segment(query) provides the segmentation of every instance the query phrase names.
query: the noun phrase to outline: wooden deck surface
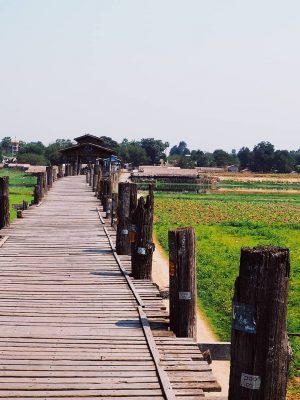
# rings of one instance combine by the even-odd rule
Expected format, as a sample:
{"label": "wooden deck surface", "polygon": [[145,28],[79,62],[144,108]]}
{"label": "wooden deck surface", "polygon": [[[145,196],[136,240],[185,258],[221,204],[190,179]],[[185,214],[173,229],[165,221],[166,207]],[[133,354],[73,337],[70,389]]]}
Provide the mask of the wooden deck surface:
{"label": "wooden deck surface", "polygon": [[[166,313],[156,288],[151,282],[133,282],[145,308],[138,307],[137,299],[124,276],[113,253],[109,239],[114,235],[113,231],[105,232],[97,211],[99,201],[94,197],[83,176],[64,178],[56,183],[39,207],[33,207],[24,213],[25,218],[16,221],[8,228],[1,230],[1,237],[8,236],[0,248],[0,399],[102,399],[161,399],[165,398],[190,399],[203,398],[205,390],[218,390],[218,386],[195,343],[189,339],[178,339],[168,330]],[[128,261],[125,256],[124,261],[125,268]]]}

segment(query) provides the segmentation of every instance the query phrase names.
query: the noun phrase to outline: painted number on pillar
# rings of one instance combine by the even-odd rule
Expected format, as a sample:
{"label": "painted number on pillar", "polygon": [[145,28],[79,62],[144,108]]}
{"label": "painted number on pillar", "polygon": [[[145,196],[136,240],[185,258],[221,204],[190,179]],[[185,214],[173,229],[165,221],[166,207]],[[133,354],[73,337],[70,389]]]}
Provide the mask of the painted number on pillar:
{"label": "painted number on pillar", "polygon": [[261,385],[261,380],[260,376],[251,375],[244,373],[242,373],[241,377],[241,381],[240,386],[243,387],[253,390],[259,390]]}
{"label": "painted number on pillar", "polygon": [[121,232],[121,234],[126,235],[128,235],[128,230],[127,229],[123,229]]}
{"label": "painted number on pillar", "polygon": [[191,300],[191,292],[179,292],[179,300]]}
{"label": "painted number on pillar", "polygon": [[141,247],[138,247],[137,252],[138,254],[142,255],[146,255],[146,249]]}

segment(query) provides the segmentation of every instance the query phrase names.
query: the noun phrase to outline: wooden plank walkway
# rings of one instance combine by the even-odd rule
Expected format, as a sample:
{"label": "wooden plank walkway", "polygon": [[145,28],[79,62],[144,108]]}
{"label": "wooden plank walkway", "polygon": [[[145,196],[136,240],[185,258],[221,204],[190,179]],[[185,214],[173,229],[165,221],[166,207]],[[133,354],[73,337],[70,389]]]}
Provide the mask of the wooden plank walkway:
{"label": "wooden plank walkway", "polygon": [[[195,399],[204,396],[200,383],[207,385],[206,390],[218,390],[218,386],[198,349],[187,346],[195,345],[188,340],[178,340],[167,328],[167,317],[155,286],[150,282],[138,282],[136,286],[145,305],[143,312],[139,307],[136,298],[114,256],[107,236],[99,219],[97,210],[98,202],[85,183],[84,176],[65,178],[57,182],[39,207],[34,207],[24,213],[25,218],[17,221],[8,228],[1,230],[1,236],[9,236],[0,249],[0,399],[100,399],[173,399]],[[144,327],[150,322],[153,332]],[[158,348],[160,360],[155,363]]]}

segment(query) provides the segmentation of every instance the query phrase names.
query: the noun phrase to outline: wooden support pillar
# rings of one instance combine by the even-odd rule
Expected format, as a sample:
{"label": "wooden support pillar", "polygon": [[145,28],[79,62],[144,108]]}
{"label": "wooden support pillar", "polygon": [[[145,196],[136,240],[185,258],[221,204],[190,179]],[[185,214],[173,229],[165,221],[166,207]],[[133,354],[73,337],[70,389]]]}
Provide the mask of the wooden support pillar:
{"label": "wooden support pillar", "polygon": [[103,184],[103,192],[102,199],[103,211],[107,212],[107,208],[109,199],[111,199],[112,192],[111,181],[108,177],[107,179],[104,179]]}
{"label": "wooden support pillar", "polygon": [[38,173],[37,174],[37,184],[35,185],[34,192],[34,204],[39,204],[40,200],[41,201],[44,194],[44,173],[40,172]]}
{"label": "wooden support pillar", "polygon": [[29,205],[27,201],[23,200],[23,210],[28,210],[29,209]]}
{"label": "wooden support pillar", "polygon": [[112,208],[112,199],[110,196],[108,199],[107,197],[106,204],[106,218],[111,218]]}
{"label": "wooden support pillar", "polygon": [[53,181],[57,181],[58,177],[58,167],[56,166],[54,167],[53,168]]}
{"label": "wooden support pillar", "polygon": [[61,163],[58,167],[58,179],[62,178],[63,176],[63,166]]}
{"label": "wooden support pillar", "polygon": [[150,193],[145,201],[144,197],[142,197],[138,200],[138,204],[133,214],[131,227],[133,239],[134,241],[131,248],[132,256],[132,274],[135,279],[152,279],[152,258],[155,247],[153,241],[153,221],[154,203],[153,188],[150,184]]}
{"label": "wooden support pillar", "polygon": [[229,391],[229,400],[285,400],[286,395],[290,354],[287,332],[287,300],[290,269],[289,250],[285,248],[278,248],[269,246],[252,248],[242,248],[241,253],[239,276],[236,281],[233,302],[233,314],[231,344],[231,365]]}
{"label": "wooden support pillar", "polygon": [[117,219],[118,221],[117,226],[116,249],[117,254],[121,254],[130,255],[131,253],[130,231],[132,222],[132,216],[137,204],[137,185],[132,183],[120,182],[118,186],[118,198]]}
{"label": "wooden support pillar", "polygon": [[66,162],[65,167],[64,176],[68,176],[69,172],[69,164],[67,163]]}
{"label": "wooden support pillar", "polygon": [[43,180],[42,185],[43,189],[42,194],[43,192],[43,198],[44,196],[47,192],[48,191],[47,178],[47,172],[44,172],[43,175]]}
{"label": "wooden support pillar", "polygon": [[53,167],[48,166],[46,167],[47,181],[47,187],[50,188],[52,187],[53,181]]}
{"label": "wooden support pillar", "polygon": [[0,229],[5,228],[3,227],[9,226],[10,221],[9,200],[9,177],[0,177]]}
{"label": "wooden support pillar", "polygon": [[92,186],[93,180],[93,172],[94,172],[93,170],[93,166],[91,164],[90,168],[89,181],[89,186]]}
{"label": "wooden support pillar", "polygon": [[114,227],[116,223],[117,213],[118,198],[118,194],[116,193],[112,193],[112,202],[111,219],[111,226]]}
{"label": "wooden support pillar", "polygon": [[170,329],[179,337],[187,337],[196,338],[196,329],[197,325],[196,320],[196,273],[195,250],[195,233],[192,227],[180,228],[169,231],[169,267],[170,289]]}
{"label": "wooden support pillar", "polygon": [[94,172],[92,185],[92,189],[95,193],[97,190],[97,186],[99,170],[99,165],[95,165],[94,168]]}

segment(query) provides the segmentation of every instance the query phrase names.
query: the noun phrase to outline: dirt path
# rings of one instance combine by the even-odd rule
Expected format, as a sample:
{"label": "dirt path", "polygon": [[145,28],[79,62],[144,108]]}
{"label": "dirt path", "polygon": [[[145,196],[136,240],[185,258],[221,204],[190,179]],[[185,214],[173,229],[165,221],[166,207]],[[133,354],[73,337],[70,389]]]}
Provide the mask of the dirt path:
{"label": "dirt path", "polygon": [[[155,241],[156,249],[154,253],[153,260],[153,281],[159,285],[160,289],[168,288],[169,282],[168,260],[163,250],[156,239]],[[197,339],[198,343],[215,342],[219,340],[212,330],[208,322],[202,312],[198,308],[197,317]],[[222,388],[220,395],[227,396],[228,392],[229,374],[229,370],[230,366],[229,362],[223,361],[213,361],[212,366],[213,372]],[[165,305],[169,308],[169,301],[165,299]],[[206,396],[208,397],[211,395],[207,392]],[[215,397],[217,394],[210,394]]]}

